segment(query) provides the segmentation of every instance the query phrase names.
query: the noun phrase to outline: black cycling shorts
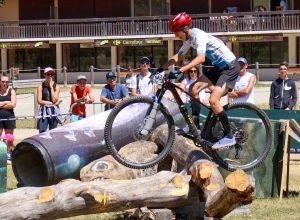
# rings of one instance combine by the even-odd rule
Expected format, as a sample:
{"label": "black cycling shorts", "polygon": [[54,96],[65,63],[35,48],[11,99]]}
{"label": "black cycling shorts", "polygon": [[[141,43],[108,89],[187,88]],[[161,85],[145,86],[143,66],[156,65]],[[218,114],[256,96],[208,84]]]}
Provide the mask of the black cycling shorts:
{"label": "black cycling shorts", "polygon": [[203,74],[216,86],[222,87],[226,82],[227,87],[229,87],[231,91],[234,88],[236,81],[240,71],[240,67],[238,62],[239,61],[236,60],[232,61],[231,65],[226,66],[222,68],[214,67]]}

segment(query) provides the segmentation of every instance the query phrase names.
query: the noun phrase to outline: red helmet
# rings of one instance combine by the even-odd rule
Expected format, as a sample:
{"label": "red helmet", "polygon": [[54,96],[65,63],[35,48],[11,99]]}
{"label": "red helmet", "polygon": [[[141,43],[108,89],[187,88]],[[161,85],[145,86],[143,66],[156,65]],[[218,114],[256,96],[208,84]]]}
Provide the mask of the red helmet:
{"label": "red helmet", "polygon": [[189,26],[189,25],[191,21],[191,16],[190,16],[184,12],[182,12],[176,15],[172,18],[169,21],[169,30],[172,32],[178,31],[181,27],[185,26]]}

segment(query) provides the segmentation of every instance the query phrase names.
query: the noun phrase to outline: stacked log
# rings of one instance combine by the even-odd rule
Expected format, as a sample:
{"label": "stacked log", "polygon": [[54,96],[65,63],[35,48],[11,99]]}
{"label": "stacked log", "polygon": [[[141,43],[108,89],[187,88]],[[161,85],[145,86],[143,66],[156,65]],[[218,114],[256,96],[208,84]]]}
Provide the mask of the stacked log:
{"label": "stacked log", "polygon": [[[156,210],[156,215],[169,216],[171,210],[186,206],[199,206],[200,201],[198,192],[198,188],[203,192],[205,201],[205,215],[208,217],[221,218],[239,206],[251,203],[255,196],[255,181],[253,177],[240,170],[233,172],[224,180],[218,169],[218,167],[204,151],[194,145],[192,141],[177,135],[169,157],[158,166],[142,170],[136,170],[125,167],[117,162],[109,154],[89,164],[81,170],[81,181],[72,179],[66,179],[55,185],[44,187],[24,187],[0,194],[0,219],[51,219],[99,213],[120,211],[142,207],[148,213],[152,213],[148,210]],[[163,125],[157,128],[151,140],[158,146],[163,146],[167,138],[164,131],[167,127]],[[172,166],[172,160],[177,162],[179,168],[178,172],[162,170]],[[122,151],[127,152],[134,146],[125,146]],[[165,209],[166,213],[160,213],[158,208]]]}

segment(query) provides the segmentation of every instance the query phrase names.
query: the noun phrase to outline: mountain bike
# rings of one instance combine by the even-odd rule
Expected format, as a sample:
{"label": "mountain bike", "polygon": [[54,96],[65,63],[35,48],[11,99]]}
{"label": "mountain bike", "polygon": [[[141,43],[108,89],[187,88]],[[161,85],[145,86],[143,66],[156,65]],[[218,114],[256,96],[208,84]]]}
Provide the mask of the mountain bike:
{"label": "mountain bike", "polygon": [[[206,108],[208,112],[201,128],[201,133],[197,129],[185,104],[179,95],[177,89],[187,94],[192,98],[191,94],[185,91],[170,81],[175,78],[170,74],[159,73],[152,76],[154,82],[159,84],[159,88],[153,97],[140,96],[132,97],[121,102],[110,112],[105,125],[105,138],[106,144],[111,154],[117,161],[125,166],[136,169],[143,169],[154,166],[163,160],[169,154],[175,138],[175,126],[173,117],[166,106],[162,102],[164,94],[168,90],[172,93],[182,116],[189,127],[191,135],[185,135],[185,137],[193,140],[195,145],[202,148],[206,153],[212,157],[214,161],[222,167],[230,171],[241,169],[245,171],[251,170],[261,164],[267,156],[271,148],[273,137],[273,133],[270,121],[265,112],[253,104],[245,102],[239,102],[231,104],[226,104],[223,108],[227,113],[231,129],[236,140],[236,144],[232,146],[223,148],[220,150],[213,150],[211,146],[224,136],[223,128],[218,116],[214,114],[211,108],[199,101],[202,107]],[[165,132],[168,138],[163,148],[159,148],[155,154],[151,154],[146,160],[141,161],[141,159],[147,151],[145,151],[145,143],[151,141],[150,137],[155,134],[155,128],[164,123],[169,127]],[[125,145],[130,143],[138,146],[134,152],[130,152],[130,157],[118,150]],[[121,130],[119,126],[123,126],[126,125],[126,129]]]}

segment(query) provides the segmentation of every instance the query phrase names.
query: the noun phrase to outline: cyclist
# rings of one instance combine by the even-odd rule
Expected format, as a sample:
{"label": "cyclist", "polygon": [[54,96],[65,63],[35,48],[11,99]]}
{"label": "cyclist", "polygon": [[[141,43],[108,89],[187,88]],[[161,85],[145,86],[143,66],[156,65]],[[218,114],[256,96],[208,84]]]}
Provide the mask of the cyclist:
{"label": "cyclist", "polygon": [[[224,136],[211,147],[214,149],[219,149],[225,147],[234,145],[236,142],[231,131],[227,115],[220,103],[221,97],[228,91],[233,89],[240,70],[239,65],[234,54],[229,49],[221,40],[197,28],[190,28],[191,19],[190,15],[186,14],[185,12],[181,12],[169,20],[169,30],[174,33],[176,37],[183,41],[183,44],[178,53],[173,56],[170,60],[157,70],[157,72],[161,72],[170,66],[183,59],[190,47],[196,48],[197,56],[192,61],[178,70],[171,72],[175,77],[190,69],[192,67],[196,66],[205,62],[205,57],[209,58],[214,66],[214,67],[199,77],[189,88],[189,92],[194,98],[199,100],[199,91],[205,88],[207,88],[212,91],[209,100],[209,102],[214,113],[219,116],[220,121],[225,131]],[[195,100],[191,100],[192,113],[193,119],[199,117],[200,109],[200,104]]]}

